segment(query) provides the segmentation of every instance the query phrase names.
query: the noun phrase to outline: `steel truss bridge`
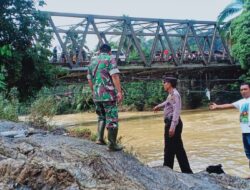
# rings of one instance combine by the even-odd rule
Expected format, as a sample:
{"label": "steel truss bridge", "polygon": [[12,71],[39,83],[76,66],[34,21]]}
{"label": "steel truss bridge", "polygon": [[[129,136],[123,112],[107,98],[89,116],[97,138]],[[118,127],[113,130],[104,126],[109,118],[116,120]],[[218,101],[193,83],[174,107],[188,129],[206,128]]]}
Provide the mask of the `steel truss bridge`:
{"label": "steel truss bridge", "polygon": [[[124,16],[109,16],[69,13],[51,12],[45,12],[49,17],[49,23],[62,49],[62,54],[57,56],[52,62],[63,62],[73,69],[83,67],[88,64],[89,60],[88,54],[89,50],[86,44],[86,39],[89,35],[96,36],[98,43],[96,46],[97,48],[104,43],[110,44],[112,38],[117,38],[117,50],[114,56],[118,62],[121,55],[123,52],[127,58],[124,62],[119,62],[120,66],[131,67],[132,69],[137,65],[143,68],[165,67],[171,68],[202,67],[231,66],[235,65],[233,60],[230,54],[228,46],[219,33],[220,26],[216,22],[210,21],[183,20],[167,19],[145,18],[140,18]],[[68,26],[60,26],[56,24],[56,19],[77,19],[77,23],[72,23]],[[147,39],[151,39],[150,48],[149,52],[144,51],[141,38]],[[132,50],[137,53],[137,60],[131,60]],[[57,54],[56,49],[54,54]]]}

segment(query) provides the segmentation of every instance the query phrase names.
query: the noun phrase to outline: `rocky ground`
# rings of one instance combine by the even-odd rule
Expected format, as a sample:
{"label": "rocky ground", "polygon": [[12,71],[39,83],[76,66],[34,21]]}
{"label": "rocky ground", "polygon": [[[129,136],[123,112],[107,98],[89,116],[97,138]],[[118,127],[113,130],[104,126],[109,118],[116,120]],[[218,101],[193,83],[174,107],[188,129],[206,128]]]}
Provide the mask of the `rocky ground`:
{"label": "rocky ground", "polygon": [[127,189],[170,190],[187,190],[185,189],[200,190],[206,189],[213,190],[223,190],[227,189],[234,190],[250,190],[250,181],[224,174],[210,174],[203,172],[192,174],[184,174],[175,172],[165,167],[160,167],[152,168],[144,165],[132,156],[124,152],[108,152],[104,146],[99,146],[87,140],[74,138],[63,135],[63,130],[58,130],[51,133],[47,133],[39,130],[35,130],[24,124],[0,121],[0,189],[7,190],[13,189],[22,190],[29,190],[33,189],[37,190],[58,189],[68,190],[89,189],[118,189],[123,190]]}

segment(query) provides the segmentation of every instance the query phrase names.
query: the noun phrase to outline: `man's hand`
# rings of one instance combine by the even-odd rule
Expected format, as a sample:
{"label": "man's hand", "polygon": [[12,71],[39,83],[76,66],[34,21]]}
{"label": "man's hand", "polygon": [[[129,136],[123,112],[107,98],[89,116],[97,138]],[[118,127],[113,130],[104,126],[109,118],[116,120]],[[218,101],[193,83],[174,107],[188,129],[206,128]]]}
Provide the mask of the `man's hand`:
{"label": "man's hand", "polygon": [[89,79],[88,78],[88,83],[90,88],[92,92],[92,95],[94,90],[94,89],[92,81]]}
{"label": "man's hand", "polygon": [[92,96],[94,99],[95,95],[93,89],[91,92],[92,92]]}
{"label": "man's hand", "polygon": [[210,103],[209,109],[213,110],[218,108],[216,107],[219,106],[215,103],[212,103],[211,105]]}
{"label": "man's hand", "polygon": [[117,95],[117,99],[118,103],[121,103],[123,99],[123,97],[122,92],[118,92]]}
{"label": "man's hand", "polygon": [[154,113],[155,112],[159,111],[160,108],[156,106],[153,108]]}
{"label": "man's hand", "polygon": [[170,127],[169,132],[169,136],[170,138],[174,136],[175,134],[175,128],[174,127]]}
{"label": "man's hand", "polygon": [[121,87],[120,81],[119,74],[113,74],[112,76],[111,74],[112,80],[116,89],[118,93],[117,94],[117,102],[120,103],[122,102],[123,97]]}

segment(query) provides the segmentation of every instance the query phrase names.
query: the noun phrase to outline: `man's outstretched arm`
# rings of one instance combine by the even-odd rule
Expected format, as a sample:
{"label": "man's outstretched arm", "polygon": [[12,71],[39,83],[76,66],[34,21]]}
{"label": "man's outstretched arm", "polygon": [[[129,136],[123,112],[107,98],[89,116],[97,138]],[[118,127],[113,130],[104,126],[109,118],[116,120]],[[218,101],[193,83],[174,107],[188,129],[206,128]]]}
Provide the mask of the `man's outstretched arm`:
{"label": "man's outstretched arm", "polygon": [[215,103],[212,104],[208,107],[212,110],[217,109],[225,109],[234,108],[236,107],[232,104],[224,104],[218,105]]}

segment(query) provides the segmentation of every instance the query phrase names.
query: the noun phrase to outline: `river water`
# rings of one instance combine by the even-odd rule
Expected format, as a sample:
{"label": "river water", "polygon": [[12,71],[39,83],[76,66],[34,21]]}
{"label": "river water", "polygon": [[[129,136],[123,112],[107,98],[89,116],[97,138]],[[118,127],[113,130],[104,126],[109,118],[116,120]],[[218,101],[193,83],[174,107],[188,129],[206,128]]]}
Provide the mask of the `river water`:
{"label": "river water", "polygon": [[[222,164],[226,173],[242,177],[246,177],[250,172],[248,166],[248,161],[244,153],[242,141],[241,130],[239,126],[239,114],[236,110],[204,111],[186,111],[182,113],[182,119],[184,124],[183,133],[183,139],[185,148],[192,168],[195,173],[205,169],[209,165]],[[128,151],[135,151],[140,160],[145,163],[156,164],[161,164],[163,159],[163,141],[164,127],[163,123],[162,112],[155,114],[151,112],[136,112],[134,113],[120,113],[121,117],[119,134],[122,138],[122,143]],[[76,127],[79,128],[88,128],[95,132],[96,132],[96,125],[94,122],[96,118],[95,113],[85,113],[81,114],[78,114],[66,116],[57,116],[54,121],[58,124],[64,124],[70,121],[71,125],[75,121],[85,123]],[[175,160],[175,170],[179,171],[178,163]],[[132,118],[136,116],[138,118]]]}

